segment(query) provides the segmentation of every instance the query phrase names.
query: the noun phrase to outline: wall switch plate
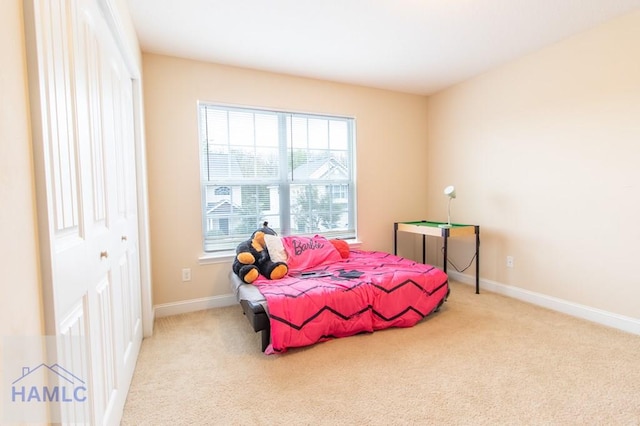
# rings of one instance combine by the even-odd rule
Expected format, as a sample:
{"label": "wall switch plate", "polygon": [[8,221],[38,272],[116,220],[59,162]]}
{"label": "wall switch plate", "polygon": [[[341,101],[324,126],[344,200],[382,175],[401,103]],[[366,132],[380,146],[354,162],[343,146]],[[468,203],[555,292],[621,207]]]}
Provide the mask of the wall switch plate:
{"label": "wall switch plate", "polygon": [[191,281],[191,269],[189,268],[185,268],[183,269],[182,270],[182,281],[185,282]]}

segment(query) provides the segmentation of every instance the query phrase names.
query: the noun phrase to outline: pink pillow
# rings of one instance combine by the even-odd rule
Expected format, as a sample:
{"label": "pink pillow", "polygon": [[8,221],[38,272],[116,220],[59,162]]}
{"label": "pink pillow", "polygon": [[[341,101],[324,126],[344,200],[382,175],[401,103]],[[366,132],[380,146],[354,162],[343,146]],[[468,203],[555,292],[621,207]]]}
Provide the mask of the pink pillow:
{"label": "pink pillow", "polygon": [[341,256],[337,249],[324,237],[317,235],[313,237],[290,236],[282,237],[282,242],[288,255],[287,265],[288,264],[289,272],[296,272],[329,263],[341,260]]}

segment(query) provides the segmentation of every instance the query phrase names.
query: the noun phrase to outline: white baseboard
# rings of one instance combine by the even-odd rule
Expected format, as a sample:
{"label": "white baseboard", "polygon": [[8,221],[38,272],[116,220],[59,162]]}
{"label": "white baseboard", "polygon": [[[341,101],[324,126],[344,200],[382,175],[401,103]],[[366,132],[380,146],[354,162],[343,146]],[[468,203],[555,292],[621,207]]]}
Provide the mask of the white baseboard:
{"label": "white baseboard", "polygon": [[[489,280],[480,279],[480,294],[484,290],[499,294],[589,321],[614,328],[640,336],[640,319],[624,316],[557,298]],[[214,308],[232,306],[238,303],[233,293],[227,295],[208,297],[158,305],[154,305],[154,316],[157,318]],[[455,281],[465,284],[475,286],[475,277],[453,271],[447,271],[448,275]]]}
{"label": "white baseboard", "polygon": [[202,310],[236,305],[238,302],[233,294],[227,295],[215,296],[170,303],[155,305],[154,310],[155,318],[157,318],[186,313]]}
{"label": "white baseboard", "polygon": [[[634,334],[640,335],[640,319],[624,316],[583,305],[578,304],[550,296],[503,284],[488,280],[480,279],[480,294],[484,290],[486,290],[566,314]],[[448,275],[454,280],[462,283],[475,286],[475,278],[474,276],[448,271]]]}

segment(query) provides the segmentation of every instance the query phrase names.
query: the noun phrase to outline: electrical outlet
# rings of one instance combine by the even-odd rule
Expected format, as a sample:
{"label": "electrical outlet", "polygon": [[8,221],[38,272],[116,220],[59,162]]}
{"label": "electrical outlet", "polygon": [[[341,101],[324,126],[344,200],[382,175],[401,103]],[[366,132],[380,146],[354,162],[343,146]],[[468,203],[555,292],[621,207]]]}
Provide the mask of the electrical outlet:
{"label": "electrical outlet", "polygon": [[514,266],[514,257],[512,256],[507,256],[506,259],[506,266],[509,268],[513,268]]}
{"label": "electrical outlet", "polygon": [[183,269],[182,270],[182,281],[185,282],[191,281],[191,269],[189,268],[185,268]]}

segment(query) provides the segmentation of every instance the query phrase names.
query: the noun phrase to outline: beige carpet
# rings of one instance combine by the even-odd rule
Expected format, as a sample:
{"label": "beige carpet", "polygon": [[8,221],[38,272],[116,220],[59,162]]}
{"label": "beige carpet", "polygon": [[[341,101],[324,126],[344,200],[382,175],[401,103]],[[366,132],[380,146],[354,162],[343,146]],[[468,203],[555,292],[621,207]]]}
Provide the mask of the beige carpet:
{"label": "beige carpet", "polygon": [[260,352],[259,335],[253,332],[238,306],[205,311],[158,319],[153,337],[144,340],[123,416],[123,425],[246,425],[400,425],[423,424],[486,425],[640,425],[640,337],[590,323],[487,292],[476,296],[470,286],[453,283],[451,296],[441,311],[409,329],[393,329],[326,342],[280,355],[266,356]]}

